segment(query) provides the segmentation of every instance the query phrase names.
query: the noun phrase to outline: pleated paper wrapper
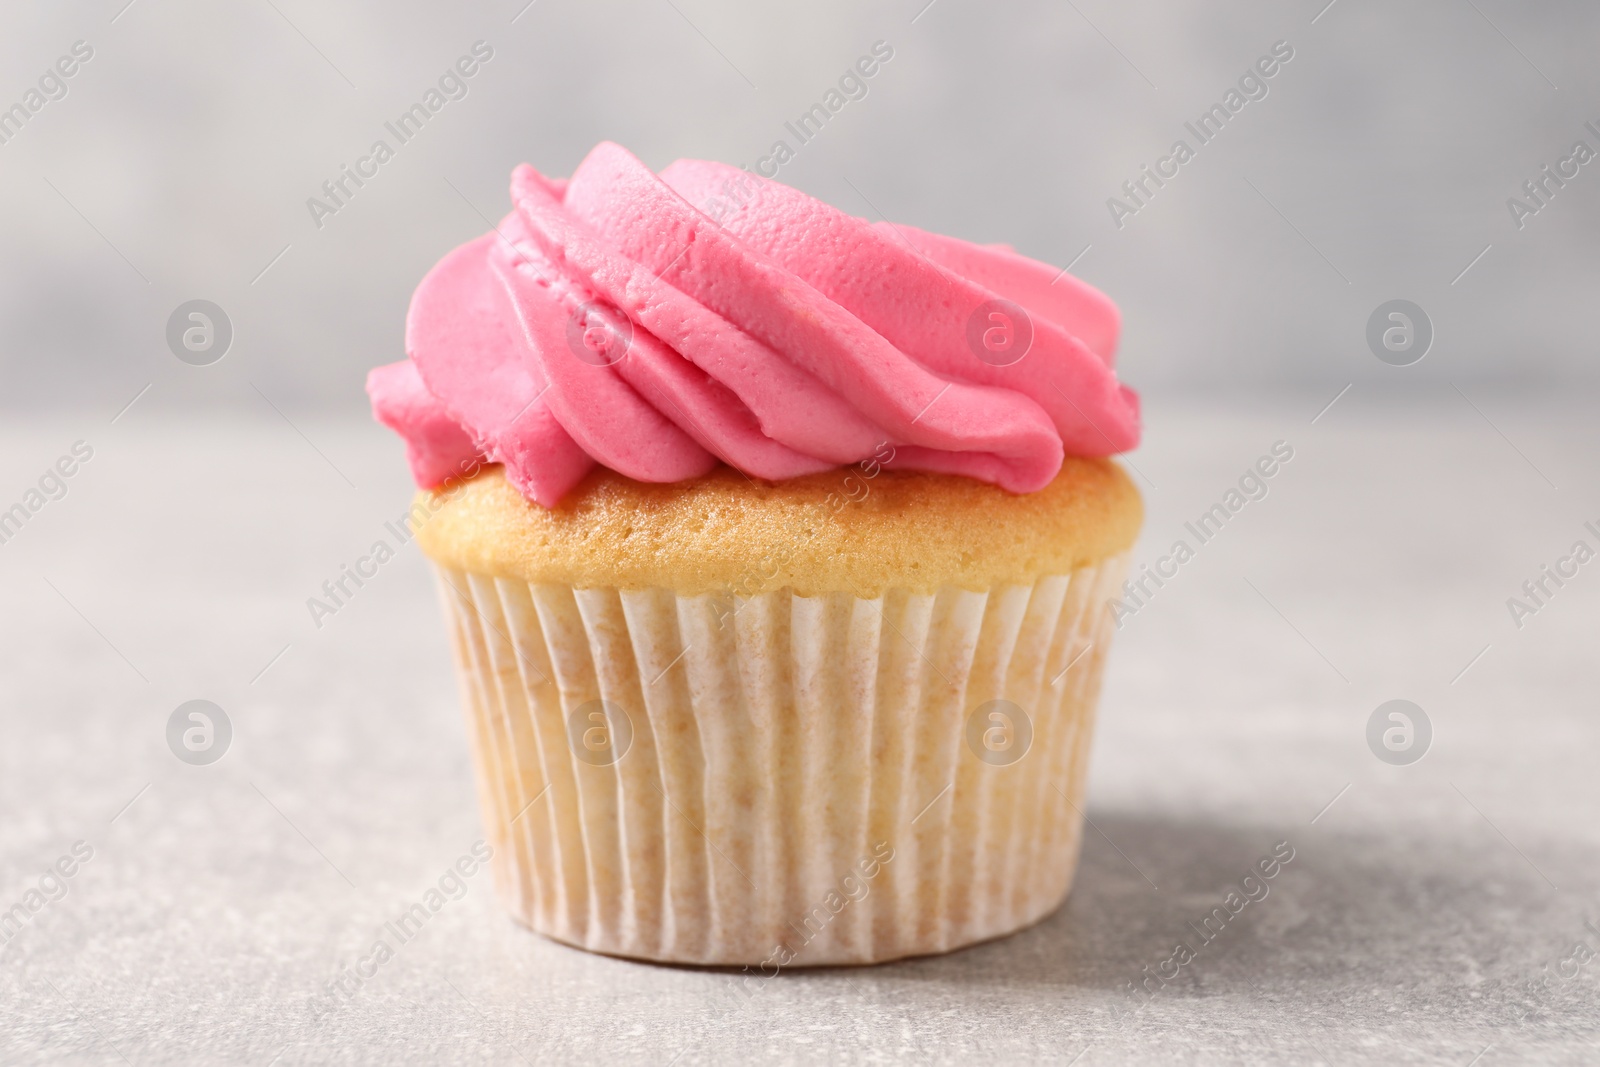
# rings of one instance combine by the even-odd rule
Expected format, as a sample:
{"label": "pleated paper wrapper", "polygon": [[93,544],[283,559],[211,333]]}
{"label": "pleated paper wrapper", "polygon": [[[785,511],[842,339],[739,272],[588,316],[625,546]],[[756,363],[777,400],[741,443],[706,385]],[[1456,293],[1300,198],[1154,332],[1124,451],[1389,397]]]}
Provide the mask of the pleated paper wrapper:
{"label": "pleated paper wrapper", "polygon": [[462,686],[498,891],[517,920],[551,938],[597,952],[661,961],[770,968],[870,962],[942,952],[1025,928],[1055,910],[1068,892],[1078,857],[1086,762],[1102,665],[1113,627],[1106,603],[1127,565],[1122,555],[1065,575],[978,592],[946,587],[932,594],[893,589],[873,600],[842,593],[803,597],[784,590],[743,598],[677,595],[667,590],[571,589],[437,566]]}

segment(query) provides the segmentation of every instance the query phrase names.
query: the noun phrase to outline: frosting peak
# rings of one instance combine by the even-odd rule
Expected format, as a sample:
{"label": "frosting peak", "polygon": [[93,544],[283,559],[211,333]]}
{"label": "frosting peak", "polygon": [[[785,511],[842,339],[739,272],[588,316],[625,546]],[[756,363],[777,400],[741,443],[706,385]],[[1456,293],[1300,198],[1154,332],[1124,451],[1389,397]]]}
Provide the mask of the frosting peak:
{"label": "frosting peak", "polygon": [[476,460],[501,463],[519,492],[547,507],[554,505],[597,463],[642,482],[673,482],[703,475],[721,461],[755,478],[779,480],[881,456],[892,444],[890,466],[971,476],[1015,492],[1034,492],[1053,480],[1065,454],[1100,457],[1133,448],[1139,437],[1138,396],[1117,382],[1112,365],[1120,318],[1110,299],[1077,279],[997,245],[980,246],[890,223],[870,224],[777,183],[720,163],[680,160],[656,175],[620,146],[602,142],[567,181],[549,179],[523,164],[511,175],[512,210],[493,231],[452,251],[426,276],[413,297],[405,337],[409,361],[375,369],[367,382],[376,417],[405,437],[416,481],[431,488]]}

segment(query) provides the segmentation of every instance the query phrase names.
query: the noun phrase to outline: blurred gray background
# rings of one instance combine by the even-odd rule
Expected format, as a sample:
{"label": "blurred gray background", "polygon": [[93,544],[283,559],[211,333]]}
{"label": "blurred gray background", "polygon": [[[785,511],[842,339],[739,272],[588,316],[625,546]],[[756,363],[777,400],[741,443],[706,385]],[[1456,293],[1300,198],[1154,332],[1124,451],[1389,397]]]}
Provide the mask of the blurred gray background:
{"label": "blurred gray background", "polygon": [[[1600,1044],[1600,809],[1596,562],[1518,621],[1506,604],[1581,539],[1600,546],[1600,446],[1592,333],[1599,161],[1585,166],[1518,230],[1506,201],[1581,138],[1600,150],[1596,5],[1485,0],[999,4],[959,0],[762,5],[700,0],[317,4],[304,0],[12,0],[0,25],[0,120],[79,39],[94,55],[0,150],[0,513],[22,500],[78,441],[94,454],[0,549],[0,913],[13,908],[76,840],[95,849],[69,890],[0,944],[0,1064],[794,1063],[1593,1064]],[[656,168],[684,156],[753,163],[879,39],[895,56],[779,175],[850,212],[1015,246],[1100,285],[1125,311],[1121,375],[1146,395],[1147,437],[1128,463],[1148,507],[1135,565],[1155,562],[1279,440],[1296,458],[1117,634],[1102,695],[1079,880],[1065,907],[1031,930],[949,956],[858,970],[795,972],[744,1004],[727,972],[650,967],[570,950],[512,926],[483,880],[331,1017],[307,1008],[482,831],[445,636],[427,563],[409,544],[331,620],[308,616],[307,600],[385,532],[412,492],[399,441],[366,416],[366,369],[399,358],[410,291],[438,257],[506,211],[508,172],[521,160],[562,175],[599,139],[618,140]],[[1278,840],[1300,855],[1260,905],[1130,1020],[1127,991]],[[495,57],[320,230],[305,206],[480,39]],[[1422,306],[1438,335],[1420,363],[1391,367],[1368,350],[1368,316],[1397,297]],[[235,339],[219,363],[191,367],[167,349],[168,316],[192,298],[225,308]],[[226,709],[234,740],[214,765],[181,763],[165,732],[175,708],[199,697]],[[1366,739],[1374,711],[1396,697],[1418,702],[1434,731],[1418,762],[1396,767]],[[1209,145],[1185,130],[1281,39],[1295,55]],[[1119,230],[1105,202],[1182,136],[1198,153]]]}
{"label": "blurred gray background", "polygon": [[[1600,111],[1592,49],[1600,24],[1595,5],[1476,0],[1196,3],[980,4],[964,0],[739,4],[717,0],[410,2],[35,0],[10,4],[0,47],[0,100],[9,105],[79,38],[95,55],[0,153],[0,406],[120,406],[150,382],[149,405],[264,406],[250,383],[283,407],[359,410],[365,368],[401,356],[403,314],[415,281],[443,253],[507,210],[507,175],[519,160],[565,175],[598,139],[618,140],[656,169],[681,156],[751,164],[878,39],[895,56],[779,176],[851,213],[1014,246],[1100,285],[1125,309],[1124,379],[1144,390],[1333,387],[1367,379],[1397,388],[1446,389],[1445,380],[1521,388],[1592,386],[1597,376],[1583,297],[1596,289],[1599,167],[1587,167],[1518,231],[1505,202],[1546,164],[1555,165]],[[495,58],[344,207],[317,229],[305,201],[359,156],[478,39]],[[1105,202],[1160,155],[1250,67],[1280,39],[1295,58],[1121,230]],[[1380,302],[1399,297],[1420,303],[1437,326],[1436,347],[1420,365],[1399,372],[1375,363],[1363,344],[1364,321]],[[221,304],[237,332],[223,363],[199,370],[176,364],[162,340],[167,314],[191,297]]]}

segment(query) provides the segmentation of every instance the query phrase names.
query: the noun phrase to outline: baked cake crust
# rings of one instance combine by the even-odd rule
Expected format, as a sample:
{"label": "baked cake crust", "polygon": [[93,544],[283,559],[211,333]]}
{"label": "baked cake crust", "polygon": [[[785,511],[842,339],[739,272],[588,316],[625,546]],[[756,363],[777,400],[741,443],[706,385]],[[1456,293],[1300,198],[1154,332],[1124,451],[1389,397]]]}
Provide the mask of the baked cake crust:
{"label": "baked cake crust", "polygon": [[1067,457],[1057,478],[1040,492],[1018,495],[966,477],[910,471],[838,469],[775,483],[759,482],[724,466],[699,479],[669,484],[640,483],[598,467],[554,509],[523,499],[496,465],[457,485],[418,494],[411,520],[424,551],[437,562],[476,573],[584,588],[666,588],[679,594],[726,593],[745,595],[787,588],[802,596],[841,591],[870,598],[893,586],[926,593],[947,585],[976,591],[1073,571],[1120,552],[1134,543],[1142,518],[1142,500],[1126,473],[1112,460]]}

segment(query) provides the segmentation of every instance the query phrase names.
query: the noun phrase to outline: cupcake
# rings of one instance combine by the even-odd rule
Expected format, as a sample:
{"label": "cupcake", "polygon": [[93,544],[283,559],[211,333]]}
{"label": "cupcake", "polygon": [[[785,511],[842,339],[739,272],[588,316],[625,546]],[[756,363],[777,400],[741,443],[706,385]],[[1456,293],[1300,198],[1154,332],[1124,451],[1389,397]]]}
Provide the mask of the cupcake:
{"label": "cupcake", "polygon": [[1025,928],[1061,904],[1076,866],[1092,713],[1113,624],[1107,606],[1141,522],[1140,496],[1111,456],[1138,443],[1138,401],[1112,370],[1119,318],[1108,298],[1069,275],[1010,251],[847,215],[790,188],[715,162],[678,161],[657,175],[620,147],[600,144],[566,181],[520,166],[511,177],[512,210],[491,232],[449,253],[418,286],[407,321],[407,361],[375,369],[367,382],[376,417],[402,435],[419,492],[407,520],[440,578],[499,892],[514,917],[545,936],[594,951],[651,960],[758,968],[865,963],[948,950]]}

